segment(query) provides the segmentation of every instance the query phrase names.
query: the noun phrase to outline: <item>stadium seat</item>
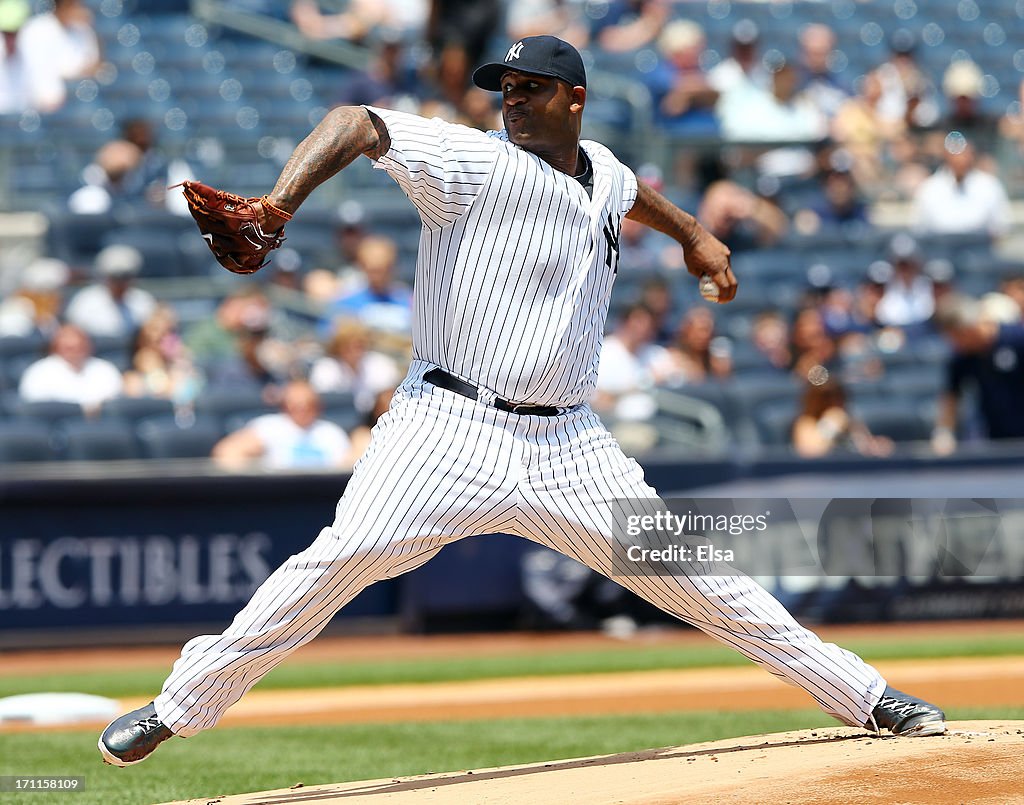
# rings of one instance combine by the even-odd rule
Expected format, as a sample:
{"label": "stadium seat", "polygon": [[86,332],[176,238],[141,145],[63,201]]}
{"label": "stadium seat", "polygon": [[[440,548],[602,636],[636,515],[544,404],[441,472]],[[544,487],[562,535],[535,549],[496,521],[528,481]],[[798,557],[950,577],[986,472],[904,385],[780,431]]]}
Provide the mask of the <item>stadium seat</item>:
{"label": "stadium seat", "polygon": [[[771,367],[766,356],[758,350],[749,338],[748,332],[744,332],[745,337],[739,340],[735,340],[732,346],[733,350],[732,357],[733,371],[739,375],[763,371]],[[744,329],[748,331],[748,322],[744,322]],[[730,324],[734,323],[730,317]]]}
{"label": "stadium seat", "polygon": [[58,422],[79,420],[84,418],[82,407],[77,403],[49,400],[29,402],[20,399],[13,404],[11,413],[18,419],[25,420],[32,420],[51,426]]}
{"label": "stadium seat", "polygon": [[768,277],[779,278],[786,280],[803,280],[807,257],[789,248],[767,249],[760,250],[745,251],[732,255],[732,265],[738,277],[750,278],[763,283]]}
{"label": "stadium seat", "polygon": [[21,402],[20,396],[16,389],[4,388],[0,385],[0,420],[14,419],[15,413]]}
{"label": "stadium seat", "polygon": [[360,425],[365,418],[365,415],[353,407],[339,406],[335,407],[325,407],[321,415],[321,418],[337,425],[348,433]]}
{"label": "stadium seat", "polygon": [[124,372],[131,368],[133,359],[131,343],[126,339],[102,337],[93,339],[95,357],[99,358],[113,364],[119,371]]}
{"label": "stadium seat", "polygon": [[334,230],[330,224],[325,224],[318,221],[294,220],[287,225],[287,245],[305,255],[310,255],[331,251],[336,248]]}
{"label": "stadium seat", "polygon": [[752,418],[756,427],[757,435],[762,444],[766,446],[787,446],[791,444],[792,425],[798,413],[798,406],[796,400],[777,399],[770,402],[763,403],[751,411]]}
{"label": "stadium seat", "polygon": [[797,400],[801,393],[802,387],[791,375],[774,371],[767,371],[735,377],[726,387],[732,396],[743,408],[752,413],[759,406],[781,400]]}
{"label": "stadium seat", "polygon": [[55,459],[48,429],[43,425],[36,423],[14,422],[0,422],[0,463],[50,461]]}
{"label": "stadium seat", "polygon": [[51,190],[57,183],[57,170],[53,164],[22,164],[14,164],[11,169],[7,190],[18,195],[25,194],[44,193]]}
{"label": "stadium seat", "polygon": [[206,390],[196,399],[194,405],[197,416],[210,417],[224,423],[229,416],[241,413],[247,413],[250,417],[263,413],[275,413],[276,408],[264,402],[261,393],[255,389],[229,389]]}
{"label": "stadium seat", "polygon": [[29,354],[12,357],[0,362],[0,387],[17,390],[21,378],[27,368],[38,360],[40,356],[33,355]]}
{"label": "stadium seat", "polygon": [[39,335],[31,335],[27,336],[6,336],[0,337],[0,364],[10,359],[28,356],[34,359],[40,358],[45,354],[47,345],[46,339]]}
{"label": "stadium seat", "polygon": [[844,377],[841,372],[847,399],[861,401],[890,400],[893,396],[892,379],[887,377],[871,378]]}
{"label": "stadium seat", "polygon": [[899,405],[892,402],[875,401],[862,403],[855,403],[852,407],[853,412],[873,434],[890,438],[895,442],[925,441],[930,438],[932,428],[930,423],[923,417],[912,400],[908,400]]}
{"label": "stadium seat", "polygon": [[941,365],[918,364],[914,366],[906,366],[891,375],[885,378],[885,387],[890,395],[901,398],[917,398],[937,396],[945,386],[946,375],[944,369]]}
{"label": "stadium seat", "polygon": [[997,290],[998,277],[996,273],[998,267],[993,265],[991,261],[987,261],[987,270],[976,273],[966,273],[959,276],[955,279],[955,286],[957,291],[971,297],[980,297],[987,293]]}
{"label": "stadium seat", "polygon": [[140,251],[143,257],[142,278],[192,276],[199,273],[194,260],[183,250],[179,233],[165,228],[161,225],[133,226],[109,230],[103,237],[103,245],[120,244],[132,246]]}
{"label": "stadium seat", "polygon": [[325,410],[335,408],[354,408],[354,395],[350,392],[320,392],[319,396],[322,408]]}
{"label": "stadium seat", "polygon": [[50,225],[47,234],[47,244],[50,255],[73,264],[88,264],[103,246],[105,234],[119,225],[116,217],[112,212],[90,215],[77,215],[65,211],[49,216]]}
{"label": "stadium seat", "polygon": [[174,404],[169,399],[150,397],[119,397],[106,401],[102,407],[101,414],[103,418],[116,420],[136,424],[142,420],[162,416],[168,417],[173,415]]}
{"label": "stadium seat", "polygon": [[358,426],[364,420],[364,414],[356,409],[353,395],[348,392],[324,392],[319,394],[322,410],[322,418],[337,424],[347,432]]}
{"label": "stadium seat", "polygon": [[130,427],[122,423],[110,420],[86,421],[65,422],[60,425],[56,434],[59,441],[59,449],[66,460],[79,461],[125,460],[139,458],[139,450],[133,433]]}
{"label": "stadium seat", "polygon": [[237,411],[226,415],[223,419],[223,428],[226,433],[232,433],[245,427],[256,418],[274,412],[265,408],[251,410]]}
{"label": "stadium seat", "polygon": [[214,446],[224,433],[217,420],[206,418],[197,418],[192,425],[185,427],[178,424],[173,417],[158,417],[140,422],[136,432],[145,458],[155,459],[196,458],[208,458]]}

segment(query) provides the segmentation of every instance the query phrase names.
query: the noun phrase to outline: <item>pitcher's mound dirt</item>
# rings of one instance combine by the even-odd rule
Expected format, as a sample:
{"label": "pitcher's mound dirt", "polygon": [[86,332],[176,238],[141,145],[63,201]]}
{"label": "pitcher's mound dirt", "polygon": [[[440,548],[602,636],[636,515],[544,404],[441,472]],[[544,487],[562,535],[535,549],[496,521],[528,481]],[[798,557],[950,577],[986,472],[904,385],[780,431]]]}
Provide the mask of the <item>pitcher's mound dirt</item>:
{"label": "pitcher's mound dirt", "polygon": [[829,805],[857,803],[899,803],[1012,805],[1024,803],[1024,721],[951,722],[949,735],[925,738],[874,737],[856,729],[833,728],[730,739],[687,746],[512,767],[288,789],[251,794],[190,800],[188,805],[293,805],[297,803],[344,803],[348,805],[522,805],[563,805],[580,802],[589,805],[671,805],[705,801],[723,805],[775,803]]}

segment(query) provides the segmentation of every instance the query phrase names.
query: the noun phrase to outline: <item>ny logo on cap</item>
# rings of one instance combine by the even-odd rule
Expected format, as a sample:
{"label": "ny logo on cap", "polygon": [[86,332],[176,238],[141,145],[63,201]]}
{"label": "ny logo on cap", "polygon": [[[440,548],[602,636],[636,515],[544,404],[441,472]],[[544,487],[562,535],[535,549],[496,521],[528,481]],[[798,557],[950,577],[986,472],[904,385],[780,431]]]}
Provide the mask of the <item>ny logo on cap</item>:
{"label": "ny logo on cap", "polygon": [[512,46],[508,51],[505,58],[505,62],[520,58],[521,52],[525,44],[521,41]]}

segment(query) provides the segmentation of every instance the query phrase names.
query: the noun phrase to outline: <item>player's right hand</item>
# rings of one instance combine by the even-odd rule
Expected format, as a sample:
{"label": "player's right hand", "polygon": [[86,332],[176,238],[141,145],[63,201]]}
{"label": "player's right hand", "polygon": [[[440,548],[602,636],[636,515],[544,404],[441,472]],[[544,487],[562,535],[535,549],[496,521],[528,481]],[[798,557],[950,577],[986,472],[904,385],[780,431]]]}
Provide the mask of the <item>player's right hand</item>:
{"label": "player's right hand", "polygon": [[731,268],[730,257],[731,253],[728,247],[706,229],[698,227],[693,239],[684,254],[687,269],[690,274],[699,278],[706,273],[719,287],[718,303],[726,303],[734,299],[738,288],[738,282]]}

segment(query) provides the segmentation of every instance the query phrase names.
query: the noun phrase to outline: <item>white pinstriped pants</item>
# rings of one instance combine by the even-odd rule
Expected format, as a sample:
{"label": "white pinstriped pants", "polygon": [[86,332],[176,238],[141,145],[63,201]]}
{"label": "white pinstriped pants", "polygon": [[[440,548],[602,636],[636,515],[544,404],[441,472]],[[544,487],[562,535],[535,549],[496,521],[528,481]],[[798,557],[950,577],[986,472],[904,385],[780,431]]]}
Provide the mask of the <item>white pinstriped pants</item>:
{"label": "white pinstriped pants", "polygon": [[[449,543],[471,535],[501,532],[518,534],[555,549],[608,575],[611,500],[656,497],[635,460],[626,457],[588,405],[557,417],[518,416],[491,408],[420,380],[430,366],[415,360],[389,411],[381,420],[339,503],[334,524],[325,528],[307,549],[291,557],[267,579],[221,635],[199,636],[186,644],[154,705],[162,723],[184,738],[212,726],[255,683],[293,651],[316,636],[338,610],[371,583],[415,569]],[[629,590],[734,648],[776,676],[807,691],[825,711],[848,725],[864,726],[886,685],[877,671],[854,654],[821,640],[798,624],[768,592],[745,576],[678,576],[615,576]]]}

